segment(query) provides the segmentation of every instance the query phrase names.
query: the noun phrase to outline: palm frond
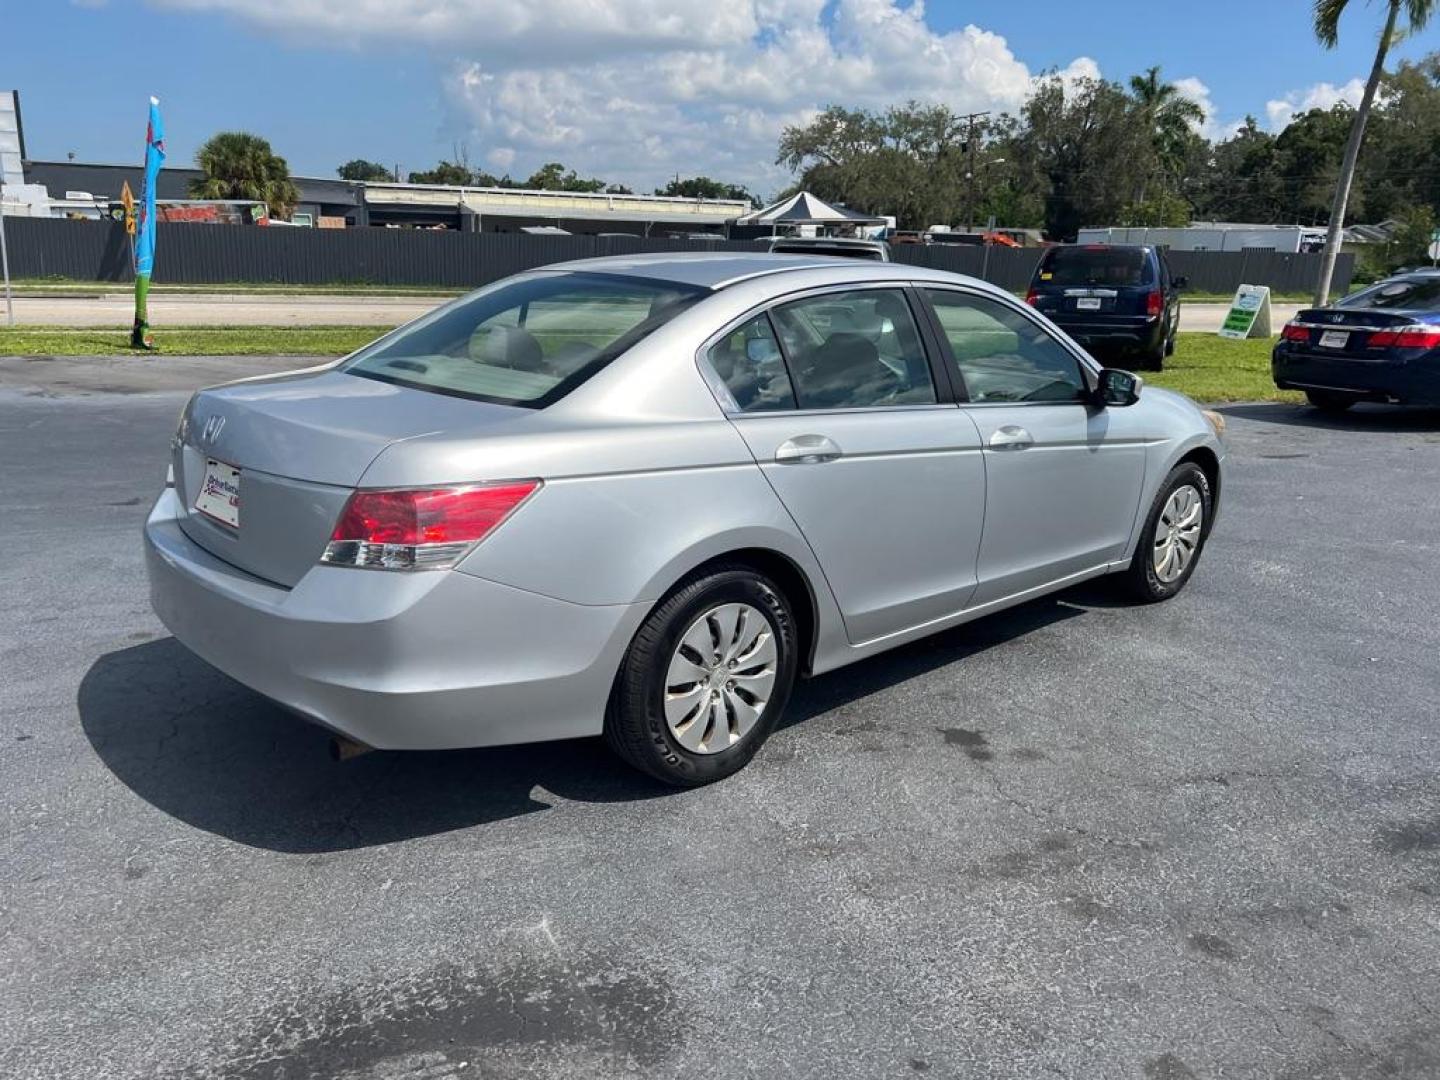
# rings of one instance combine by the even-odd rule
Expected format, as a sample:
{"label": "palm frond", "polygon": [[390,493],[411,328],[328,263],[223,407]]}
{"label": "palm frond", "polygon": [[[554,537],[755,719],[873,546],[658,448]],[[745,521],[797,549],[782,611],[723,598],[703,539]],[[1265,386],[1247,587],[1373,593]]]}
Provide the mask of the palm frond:
{"label": "palm frond", "polygon": [[[1315,36],[1325,48],[1334,48],[1339,42],[1339,21],[1348,4],[1348,0],[1315,0],[1313,8],[1313,20]],[[1425,2],[1425,0],[1416,0],[1416,2]]]}

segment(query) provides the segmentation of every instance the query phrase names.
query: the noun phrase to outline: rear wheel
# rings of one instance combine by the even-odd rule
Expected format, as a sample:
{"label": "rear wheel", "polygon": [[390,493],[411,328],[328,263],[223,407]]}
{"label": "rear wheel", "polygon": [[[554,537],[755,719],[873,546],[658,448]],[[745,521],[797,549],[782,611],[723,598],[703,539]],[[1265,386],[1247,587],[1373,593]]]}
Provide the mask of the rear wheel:
{"label": "rear wheel", "polygon": [[772,731],[787,702],[796,672],[795,622],[786,598],[771,581],[745,566],[718,567],[679,585],[646,619],[629,647],[610,699],[604,728],[608,744],[626,761],[657,779],[678,786],[697,786],[727,777],[746,765]]}
{"label": "rear wheel", "polygon": [[1345,412],[1355,404],[1357,399],[1351,396],[1335,392],[1315,390],[1307,390],[1306,395],[1308,401],[1311,406],[1323,412],[1336,414]]}
{"label": "rear wheel", "polygon": [[1210,482],[1204,471],[1192,462],[1185,462],[1173,469],[1157,493],[1144,523],[1132,562],[1126,573],[1126,583],[1131,594],[1141,602],[1156,602],[1168,599],[1180,592],[1193,573],[1206,540],[1213,502]]}

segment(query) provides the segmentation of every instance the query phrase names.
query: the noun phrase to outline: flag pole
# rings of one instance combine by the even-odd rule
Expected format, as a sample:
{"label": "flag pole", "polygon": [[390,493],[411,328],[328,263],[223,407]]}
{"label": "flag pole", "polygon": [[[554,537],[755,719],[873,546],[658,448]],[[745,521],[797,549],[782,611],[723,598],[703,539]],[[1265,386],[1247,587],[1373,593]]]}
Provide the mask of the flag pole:
{"label": "flag pole", "polygon": [[159,174],[165,158],[163,125],[160,116],[158,99],[152,95],[150,99],[146,138],[144,178],[137,225],[135,268],[135,313],[130,343],[132,348],[154,350],[154,341],[149,331],[148,314],[148,294],[154,262],[156,234],[156,189]]}

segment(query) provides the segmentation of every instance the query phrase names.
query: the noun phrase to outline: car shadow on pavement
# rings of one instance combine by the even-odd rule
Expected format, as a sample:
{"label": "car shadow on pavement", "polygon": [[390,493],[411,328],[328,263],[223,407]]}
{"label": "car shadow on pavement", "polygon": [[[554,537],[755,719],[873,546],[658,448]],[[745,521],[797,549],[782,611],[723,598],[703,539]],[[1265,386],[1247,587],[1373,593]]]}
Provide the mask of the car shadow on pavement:
{"label": "car shadow on pavement", "polygon": [[549,809],[543,790],[565,799],[592,802],[646,799],[668,794],[673,790],[630,769],[613,757],[598,739],[476,750],[366,754],[341,764],[330,759],[328,734],[240,685],[168,637],[105,654],[92,665],[80,684],[77,703],[81,725],[96,754],[125,785],[151,805],[192,826],[252,846],[293,854],[364,848],[471,827]]}
{"label": "car shadow on pavement", "polygon": [[[92,665],[81,682],[76,702],[83,731],[100,759],[130,790],[157,809],[189,825],[247,845],[284,853],[313,853],[364,848],[468,828],[549,809],[546,792],[567,800],[595,803],[649,799],[678,793],[624,765],[596,738],[513,747],[435,752],[371,752],[340,765],[330,759],[327,734],[237,683],[167,637],[105,654]],[[922,640],[798,685],[782,725],[786,727],[1062,620],[1110,602],[1104,589],[1081,586]]]}
{"label": "car shadow on pavement", "polygon": [[1218,405],[1217,410],[1228,417],[1250,421],[1325,430],[1404,434],[1417,433],[1440,433],[1440,409],[1361,403],[1342,413],[1326,413],[1304,404],[1265,403]]}

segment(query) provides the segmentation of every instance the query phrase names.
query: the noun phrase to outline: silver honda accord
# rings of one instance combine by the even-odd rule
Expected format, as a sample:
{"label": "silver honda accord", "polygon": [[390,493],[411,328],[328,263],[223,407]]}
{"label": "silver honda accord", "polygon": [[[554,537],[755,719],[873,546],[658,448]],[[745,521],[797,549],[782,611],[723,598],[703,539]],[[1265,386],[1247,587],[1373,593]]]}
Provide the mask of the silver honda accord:
{"label": "silver honda accord", "polygon": [[815,675],[1089,578],[1112,574],[1139,601],[1167,600],[1188,582],[1216,517],[1225,455],[1221,418],[1123,371],[1102,368],[1040,314],[981,281],[917,267],[816,256],[703,254],[608,258],[557,265],[493,283],[431,313],[335,364],[203,390],[187,404],[174,437],[171,476],[144,528],[154,610],[179,640],[225,673],[333,732],[346,748],[443,749],[603,735],[624,759],[662,780],[683,786],[715,781],[745,766],[777,724],[797,676]]}

